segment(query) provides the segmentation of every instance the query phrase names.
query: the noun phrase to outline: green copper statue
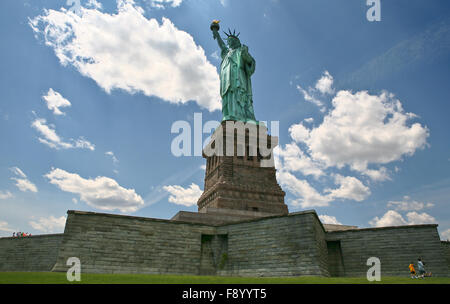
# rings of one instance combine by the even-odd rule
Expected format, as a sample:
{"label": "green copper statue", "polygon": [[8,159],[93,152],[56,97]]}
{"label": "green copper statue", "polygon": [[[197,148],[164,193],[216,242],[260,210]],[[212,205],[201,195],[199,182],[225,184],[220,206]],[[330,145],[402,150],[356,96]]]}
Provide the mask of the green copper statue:
{"label": "green copper statue", "polygon": [[251,76],[255,70],[255,59],[249,54],[247,45],[240,45],[239,34],[231,33],[231,29],[228,33],[224,32],[227,36],[227,46],[219,35],[219,21],[214,20],[210,27],[213,33],[213,38],[217,39],[221,52],[222,63],[220,69],[220,93],[222,100],[222,109],[223,117],[222,121],[230,120],[237,121],[250,122],[258,124],[255,118],[253,107]]}

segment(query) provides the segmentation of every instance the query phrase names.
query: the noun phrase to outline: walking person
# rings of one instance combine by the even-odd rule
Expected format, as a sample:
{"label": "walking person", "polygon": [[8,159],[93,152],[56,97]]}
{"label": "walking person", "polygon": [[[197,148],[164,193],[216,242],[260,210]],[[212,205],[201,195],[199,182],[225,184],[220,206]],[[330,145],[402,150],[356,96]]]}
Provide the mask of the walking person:
{"label": "walking person", "polygon": [[424,264],[421,259],[422,258],[418,258],[418,266],[419,276],[420,278],[424,278],[425,274]]}
{"label": "walking person", "polygon": [[417,278],[416,272],[414,266],[413,262],[411,262],[408,267],[409,267],[410,272],[411,276],[412,279]]}

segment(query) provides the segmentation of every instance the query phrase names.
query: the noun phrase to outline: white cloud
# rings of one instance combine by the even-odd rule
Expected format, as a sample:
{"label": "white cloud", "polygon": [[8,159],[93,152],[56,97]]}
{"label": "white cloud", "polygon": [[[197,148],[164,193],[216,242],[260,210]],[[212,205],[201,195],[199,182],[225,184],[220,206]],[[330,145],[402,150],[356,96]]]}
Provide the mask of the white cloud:
{"label": "white cloud", "polygon": [[326,109],[324,103],[319,99],[315,97],[314,96],[314,92],[312,88],[309,88],[308,91],[304,89],[299,85],[297,85],[297,89],[303,96],[305,100],[314,104],[319,107],[319,108],[321,112],[325,112]]}
{"label": "white cloud", "polygon": [[292,172],[300,172],[306,176],[311,175],[316,178],[325,174],[322,169],[323,167],[321,164],[312,160],[296,145],[297,144],[292,143],[285,145],[285,148],[279,147],[278,154],[283,164],[281,165],[283,169]]}
{"label": "white cloud", "polygon": [[397,212],[393,210],[389,210],[380,218],[376,217],[370,221],[369,220],[369,224],[375,227],[396,226],[407,225],[407,223],[400,213]]}
{"label": "white cloud", "polygon": [[324,72],[321,78],[316,82],[315,89],[319,91],[320,93],[325,94],[332,94],[334,93],[334,89],[332,87],[334,80],[333,78],[328,71],[324,71]]}
{"label": "white cloud", "polygon": [[392,94],[384,93],[378,96],[370,95],[365,91],[354,93],[347,91],[339,91],[333,101],[333,109],[324,119],[322,124],[316,128],[308,130],[309,134],[302,134],[303,141],[307,146],[313,160],[324,162],[328,167],[336,167],[341,168],[347,164],[352,169],[376,178],[385,178],[382,171],[376,173],[367,169],[368,164],[384,164],[402,159],[404,155],[413,155],[417,149],[425,147],[427,138],[429,134],[428,129],[417,123],[408,126],[407,121],[416,115],[409,113],[404,113],[400,101],[394,99]]}
{"label": "white cloud", "polygon": [[220,59],[218,50],[217,50],[215,51],[211,54],[212,59],[213,57],[214,59],[219,61]]}
{"label": "white cloud", "polygon": [[25,174],[20,168],[16,167],[13,167],[9,169],[16,175],[22,178],[27,178],[27,176]]}
{"label": "white cloud", "polygon": [[83,137],[81,137],[76,140],[71,139],[72,143],[72,147],[77,148],[83,149],[87,149],[93,151],[95,150],[95,145],[91,143]]}
{"label": "white cloud", "polygon": [[99,2],[95,0],[88,0],[88,1],[85,5],[86,7],[91,8],[98,9],[102,9],[102,4]]}
{"label": "white cloud", "polygon": [[50,88],[47,94],[48,95],[43,96],[43,98],[47,105],[48,109],[52,111],[56,115],[65,115],[65,113],[60,110],[60,108],[65,107],[70,107],[71,105],[70,101],[61,96],[61,94],[55,91],[51,88]]}
{"label": "white cloud", "polygon": [[354,177],[348,176],[344,176],[337,174],[333,177],[335,177],[335,184],[340,186],[336,189],[325,189],[325,192],[329,192],[329,197],[334,199],[339,198],[344,199],[348,199],[358,201],[362,201],[367,198],[371,194],[370,189],[361,182],[361,181]]}
{"label": "white cloud", "polygon": [[310,130],[307,128],[301,123],[297,124],[295,124],[290,126],[289,131],[291,137],[294,141],[298,143],[307,141],[310,135]]}
{"label": "white cloud", "polygon": [[36,129],[44,138],[39,138],[39,141],[48,145],[53,148],[57,148],[60,147],[65,148],[69,148],[70,146],[69,144],[62,142],[61,138],[56,134],[56,132],[52,126],[48,126],[46,121],[47,120],[38,118],[32,122],[32,127]]}
{"label": "white cloud", "polygon": [[394,208],[395,210],[406,211],[418,211],[426,208],[430,208],[434,206],[434,204],[432,203],[427,203],[415,201],[412,201],[409,196],[404,196],[403,200],[401,201],[389,201],[387,205],[388,208]]}
{"label": "white cloud", "polygon": [[199,198],[203,192],[198,185],[192,183],[189,188],[184,188],[178,185],[173,185],[165,186],[162,188],[170,194],[168,201],[169,202],[190,207],[191,206],[195,206]]}
{"label": "white cloud", "polygon": [[56,168],[44,176],[49,179],[49,182],[57,186],[64,191],[80,195],[80,199],[92,207],[103,210],[118,210],[122,212],[134,212],[144,205],[143,199],[136,193],[134,189],[127,189],[121,186],[113,179],[102,176],[97,177],[94,179],[85,179],[74,173],[70,173],[58,168]]}
{"label": "white cloud", "polygon": [[324,207],[329,205],[329,203],[332,199],[328,196],[323,196],[318,192],[305,180],[301,180],[296,177],[292,174],[286,171],[281,170],[277,172],[277,178],[281,185],[298,198],[294,200],[290,203],[295,207],[300,206],[303,208],[314,207]]}
{"label": "white cloud", "polygon": [[389,210],[380,218],[376,217],[369,222],[369,224],[375,227],[395,226],[408,225],[430,224],[437,223],[436,219],[430,215],[426,213],[410,212],[406,214],[406,220],[401,214],[394,210]]}
{"label": "white cloud", "polygon": [[13,196],[11,192],[7,191],[0,191],[0,199],[5,199],[12,198]]}
{"label": "white cloud", "polygon": [[33,183],[26,179],[12,178],[11,179],[16,181],[16,185],[19,189],[20,191],[24,192],[28,191],[33,192],[38,192],[38,190],[36,186]]}
{"label": "white cloud", "polygon": [[334,80],[328,71],[324,71],[323,75],[317,81],[314,88],[310,87],[306,89],[299,85],[296,86],[297,90],[302,94],[305,100],[314,104],[319,108],[321,112],[325,112],[326,108],[324,102],[317,96],[324,95],[329,95],[334,94],[334,88],[332,87]]}
{"label": "white cloud", "polygon": [[280,184],[295,196],[298,197],[291,202],[294,207],[299,206],[303,208],[320,207],[328,206],[330,202],[337,199],[361,201],[368,197],[370,194],[370,189],[355,177],[336,175],[334,177],[335,184],[339,187],[333,189],[327,188],[324,192],[329,194],[322,194],[309,184],[308,180],[301,180],[299,179],[291,173],[285,170],[279,170],[277,173],[277,178]]}
{"label": "white cloud", "polygon": [[166,6],[177,7],[181,4],[183,0],[147,0],[151,6],[152,7],[162,9],[166,8]]}
{"label": "white cloud", "polygon": [[[310,207],[327,206],[332,200],[341,199],[364,201],[371,193],[370,189],[359,177],[345,176],[337,172],[348,168],[361,176],[377,182],[391,180],[390,172],[384,165],[404,158],[427,146],[428,128],[412,121],[416,114],[404,112],[400,101],[387,91],[377,95],[371,95],[366,91],[353,92],[341,90],[332,99],[332,106],[318,126],[311,125],[315,120],[310,117],[290,126],[289,133],[294,142],[275,148],[275,162],[280,183],[296,197],[292,202],[293,206]],[[324,113],[325,105],[318,97],[334,93],[333,78],[326,70],[314,87],[306,90],[300,86],[296,88],[304,95],[305,100],[315,103]],[[310,176],[322,184],[332,178],[337,186],[335,189],[325,188],[322,193],[314,188],[308,180]],[[390,213],[382,221],[388,221],[392,218],[402,221]],[[304,177],[303,181],[291,173],[301,172]],[[393,171],[398,172],[400,168],[394,167]]]}
{"label": "white cloud", "polygon": [[64,216],[57,218],[53,216],[49,216],[48,218],[44,217],[40,217],[37,221],[35,220],[29,221],[29,225],[36,230],[37,230],[44,233],[60,233],[64,231],[64,229],[66,221],[66,217]]}
{"label": "white cloud", "polygon": [[326,215],[319,215],[319,218],[323,224],[328,224],[343,225],[335,218],[337,217]]}
{"label": "white cloud", "polygon": [[38,137],[38,141],[50,147],[57,150],[62,149],[71,149],[73,148],[88,149],[92,151],[95,150],[95,145],[91,143],[87,140],[85,138],[81,137],[75,140],[70,138],[69,142],[66,142],[56,133],[55,126],[51,125],[48,125],[46,120],[42,118],[37,118],[32,122],[31,126],[39,132],[42,137]]}
{"label": "white cloud", "polygon": [[5,221],[0,221],[0,231],[7,232],[15,232],[16,230],[10,227],[8,223]]}
{"label": "white cloud", "polygon": [[26,175],[25,174],[20,168],[16,167],[13,167],[9,169],[18,177],[12,177],[11,180],[15,180],[16,181],[16,185],[19,189],[20,191],[25,192],[29,191],[32,192],[38,192],[38,190],[36,186],[32,182],[28,180]]}
{"label": "white cloud", "polygon": [[119,161],[115,155],[112,151],[107,151],[109,152],[105,152],[105,155],[110,156],[114,164],[117,164]]}
{"label": "white cloud", "polygon": [[411,225],[428,224],[432,224],[437,223],[437,220],[433,217],[430,215],[426,213],[418,213],[414,211],[412,212],[408,212],[406,215],[409,224]]}
{"label": "white cloud", "polygon": [[448,241],[450,240],[450,229],[448,229],[444,231],[439,235],[441,236],[441,240]]}
{"label": "white cloud", "polygon": [[382,181],[391,180],[391,178],[388,173],[387,168],[383,167],[381,167],[377,170],[373,169],[366,169],[361,172],[360,173],[367,176],[374,181]]}
{"label": "white cloud", "polygon": [[[186,103],[194,100],[202,107],[212,111],[221,109],[219,90],[219,78],[216,68],[208,61],[203,49],[197,45],[191,35],[178,29],[168,18],[162,18],[161,24],[154,18],[148,19],[143,16],[143,10],[129,0],[119,0],[117,14],[103,13],[95,9],[81,8],[82,13],[80,17],[62,8],[60,11],[46,10],[44,14],[31,19],[29,23],[35,32],[44,36],[45,44],[53,48],[62,66],[72,65],[83,75],[92,79],[108,93],[115,89],[121,89],[131,93],[141,92],[148,96],[155,96],[171,103]],[[180,5],[181,1],[171,1],[172,6]]]}

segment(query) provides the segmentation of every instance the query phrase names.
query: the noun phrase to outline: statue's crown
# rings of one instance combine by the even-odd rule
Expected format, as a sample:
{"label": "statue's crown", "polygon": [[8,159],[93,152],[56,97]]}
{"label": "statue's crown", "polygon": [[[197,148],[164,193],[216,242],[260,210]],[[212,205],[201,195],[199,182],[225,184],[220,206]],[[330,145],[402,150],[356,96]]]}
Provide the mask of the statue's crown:
{"label": "statue's crown", "polygon": [[236,36],[236,33],[234,29],[232,33],[230,29],[228,29],[229,32],[228,33],[224,31],[224,32],[227,37],[228,38],[232,37],[238,39],[240,38],[238,38],[240,34],[239,32]]}

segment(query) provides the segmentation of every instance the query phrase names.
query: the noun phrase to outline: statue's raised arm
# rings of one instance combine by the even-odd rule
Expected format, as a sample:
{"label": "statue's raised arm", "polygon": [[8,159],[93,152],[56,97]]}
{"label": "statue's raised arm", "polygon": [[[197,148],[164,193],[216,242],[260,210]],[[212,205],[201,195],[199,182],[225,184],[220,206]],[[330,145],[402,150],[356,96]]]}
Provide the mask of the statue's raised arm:
{"label": "statue's raised arm", "polygon": [[223,121],[228,120],[258,123],[255,118],[253,107],[251,77],[255,70],[255,61],[248,51],[248,47],[240,43],[239,36],[240,33],[236,34],[236,31],[231,32],[230,28],[228,33],[224,32],[227,37],[227,45],[221,38],[219,32],[219,20],[214,20],[210,27],[213,34],[213,38],[217,40],[220,48],[222,61],[220,67],[220,93],[222,100],[222,105]]}
{"label": "statue's raised arm", "polygon": [[222,39],[218,31],[219,31],[220,27],[219,26],[219,20],[214,20],[212,23],[210,28],[213,33],[213,37],[216,41],[217,39],[218,44],[221,49],[221,52],[222,54],[227,52],[228,50],[227,46],[226,45]]}

